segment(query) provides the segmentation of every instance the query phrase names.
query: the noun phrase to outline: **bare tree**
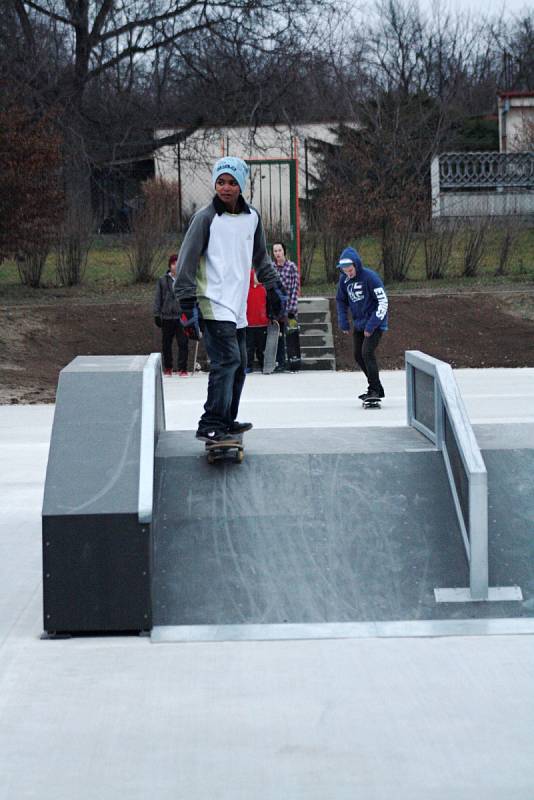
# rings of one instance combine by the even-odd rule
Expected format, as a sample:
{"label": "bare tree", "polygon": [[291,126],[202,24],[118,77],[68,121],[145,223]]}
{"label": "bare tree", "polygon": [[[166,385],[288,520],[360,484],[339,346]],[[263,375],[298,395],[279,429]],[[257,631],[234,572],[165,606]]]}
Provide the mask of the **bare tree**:
{"label": "bare tree", "polygon": [[55,237],[55,229],[63,214],[64,200],[58,177],[60,158],[60,139],[51,118],[37,119],[20,106],[11,106],[0,112],[0,259],[16,255],[21,282],[33,287],[39,287],[46,257]]}

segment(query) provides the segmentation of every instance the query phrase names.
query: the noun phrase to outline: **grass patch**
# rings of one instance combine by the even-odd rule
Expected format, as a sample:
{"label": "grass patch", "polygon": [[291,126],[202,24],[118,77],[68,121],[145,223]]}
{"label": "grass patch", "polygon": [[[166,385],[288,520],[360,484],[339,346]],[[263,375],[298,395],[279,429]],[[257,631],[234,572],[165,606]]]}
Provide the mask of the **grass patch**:
{"label": "grass patch", "polygon": [[[0,299],[6,302],[51,302],[61,298],[97,303],[104,297],[114,301],[120,300],[131,301],[137,299],[142,301],[152,296],[155,284],[133,285],[123,234],[94,236],[82,285],[66,288],[58,285],[53,254],[48,257],[43,276],[43,288],[33,289],[21,285],[15,261],[6,261],[0,264]],[[534,281],[534,229],[524,229],[518,235],[515,248],[504,276],[496,276],[501,231],[495,227],[488,234],[484,256],[477,277],[469,278],[462,277],[462,237],[456,242],[447,276],[441,280],[427,281],[425,274],[423,239],[419,241],[413,265],[405,282],[388,284],[389,290],[406,291],[422,289],[440,291],[451,289],[512,286],[516,283],[529,283]],[[310,279],[303,287],[303,295],[333,296],[336,285],[326,280],[322,250],[318,247],[314,259]],[[365,264],[381,273],[379,243],[375,237],[364,237],[351,243],[360,253]],[[179,250],[179,236],[169,236],[168,253]],[[166,263],[161,266],[160,275],[165,271]]]}
{"label": "grass patch", "polygon": [[[452,253],[448,271],[445,278],[438,280],[430,280],[426,279],[424,248],[422,236],[419,241],[413,264],[405,281],[387,284],[389,289],[398,290],[463,288],[474,289],[481,286],[496,287],[517,283],[526,283],[534,281],[534,229],[527,228],[520,231],[511,257],[504,276],[496,275],[499,262],[499,250],[502,232],[498,227],[488,232],[484,254],[478,274],[474,277],[469,278],[462,276],[463,250],[466,235],[459,234]],[[325,280],[325,268],[322,254],[319,247],[315,255],[309,282],[302,288],[305,295],[333,294],[336,285]],[[358,250],[365,265],[383,275],[380,263],[381,256],[379,241],[374,237],[365,237],[348,243]]]}

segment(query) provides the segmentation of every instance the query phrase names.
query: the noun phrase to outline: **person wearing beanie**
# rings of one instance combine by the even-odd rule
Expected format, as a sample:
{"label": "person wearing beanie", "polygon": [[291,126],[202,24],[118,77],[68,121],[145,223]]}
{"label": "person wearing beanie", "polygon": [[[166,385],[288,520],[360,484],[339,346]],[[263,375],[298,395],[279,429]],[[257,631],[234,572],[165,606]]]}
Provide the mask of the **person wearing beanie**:
{"label": "person wearing beanie", "polygon": [[276,359],[277,364],[275,372],[282,372],[286,370],[287,327],[291,324],[290,320],[296,320],[298,309],[298,295],[300,288],[300,282],[298,269],[294,262],[290,261],[287,256],[286,246],[281,240],[273,243],[272,249],[273,257],[273,264],[277,270],[284,292],[288,296],[287,313],[287,318],[279,319],[280,331],[279,342],[277,350]]}
{"label": "person wearing beanie", "polygon": [[338,323],[343,333],[350,334],[349,313],[352,318],[355,361],[366,375],[368,382],[367,390],[358,397],[362,400],[377,400],[385,396],[384,390],[379,377],[379,369],[375,353],[384,331],[388,330],[388,300],[382,280],[376,272],[364,266],[358,253],[354,248],[348,247],[343,250],[337,264],[340,274],[336,297]]}
{"label": "person wearing beanie", "polygon": [[174,294],[174,285],[177,261],[177,254],[169,256],[168,265],[168,270],[165,275],[161,276],[158,281],[155,292],[153,309],[155,325],[161,329],[162,335],[162,354],[164,375],[171,376],[173,371],[173,343],[175,338],[178,346],[178,359],[177,370],[180,377],[187,377],[188,339],[179,320],[179,310]]}
{"label": "person wearing beanie", "polygon": [[251,428],[251,423],[236,420],[247,367],[246,340],[246,312],[251,264],[260,283],[264,284],[270,304],[282,314],[285,299],[279,279],[267,253],[263,226],[259,212],[243,198],[249,169],[241,158],[226,156],[215,162],[212,173],[213,200],[193,215],[179,252],[174,292],[187,322],[185,329],[187,335],[198,339],[203,332],[205,348],[210,362],[207,398],[195,437],[206,442],[228,441]]}

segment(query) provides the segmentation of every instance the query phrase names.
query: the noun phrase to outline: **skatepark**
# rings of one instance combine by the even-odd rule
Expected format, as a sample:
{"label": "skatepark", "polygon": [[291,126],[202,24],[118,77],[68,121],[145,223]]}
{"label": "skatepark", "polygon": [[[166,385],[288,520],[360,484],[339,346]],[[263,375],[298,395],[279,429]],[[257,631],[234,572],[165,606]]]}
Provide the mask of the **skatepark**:
{"label": "skatepark", "polygon": [[[145,391],[147,358],[74,363],[66,369],[56,406],[0,406],[3,498],[2,541],[0,705],[1,715],[0,797],[267,798],[404,798],[531,797],[534,790],[534,695],[534,557],[533,553],[534,369],[459,370],[443,380],[448,418],[444,432],[433,430],[428,378],[410,384],[404,371],[382,373],[387,396],[380,410],[364,410],[356,399],[362,377],[356,373],[252,374],[247,379],[239,418],[253,421],[243,464],[208,464],[194,432],[205,395],[207,375],[162,380],[153,362],[151,433],[145,437],[137,398]],[[92,400],[101,378],[111,389],[102,406]],[[130,570],[123,530],[137,546]],[[41,639],[43,631],[85,635]],[[450,430],[471,450],[458,452]],[[451,458],[444,459],[438,440],[442,434]]]}

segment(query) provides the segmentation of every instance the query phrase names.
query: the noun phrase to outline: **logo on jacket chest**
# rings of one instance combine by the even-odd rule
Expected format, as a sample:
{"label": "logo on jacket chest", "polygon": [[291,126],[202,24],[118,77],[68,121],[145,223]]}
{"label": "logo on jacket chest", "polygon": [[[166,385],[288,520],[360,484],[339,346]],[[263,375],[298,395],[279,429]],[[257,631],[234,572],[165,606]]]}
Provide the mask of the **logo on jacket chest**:
{"label": "logo on jacket chest", "polygon": [[359,302],[363,300],[364,296],[362,282],[356,282],[348,285],[347,288],[348,295],[351,302]]}

